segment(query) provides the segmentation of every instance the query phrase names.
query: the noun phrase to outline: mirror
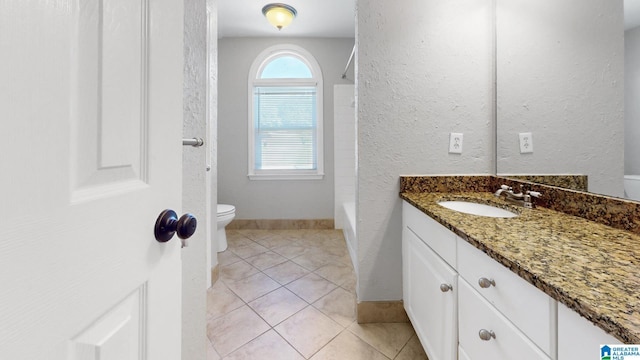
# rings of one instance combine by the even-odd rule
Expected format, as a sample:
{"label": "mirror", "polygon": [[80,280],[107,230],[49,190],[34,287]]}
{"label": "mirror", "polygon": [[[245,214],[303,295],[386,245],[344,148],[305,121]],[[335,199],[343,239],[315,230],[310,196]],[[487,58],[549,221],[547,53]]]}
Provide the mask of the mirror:
{"label": "mirror", "polygon": [[[522,174],[575,174],[588,176],[588,191],[618,197],[624,197],[623,174],[640,174],[640,144],[634,148],[634,139],[640,139],[640,112],[636,109],[634,113],[629,110],[632,106],[638,107],[639,101],[627,104],[627,119],[625,124],[625,91],[634,90],[636,100],[640,94],[640,70],[635,70],[632,80],[629,59],[625,74],[625,48],[624,11],[637,11],[636,0],[612,0],[496,0],[496,143],[496,174],[503,176]],[[634,26],[633,46],[636,58],[634,68],[640,69],[640,27]],[[635,117],[635,128],[628,117]],[[632,38],[627,30],[627,43]],[[627,49],[627,58],[632,53]]]}

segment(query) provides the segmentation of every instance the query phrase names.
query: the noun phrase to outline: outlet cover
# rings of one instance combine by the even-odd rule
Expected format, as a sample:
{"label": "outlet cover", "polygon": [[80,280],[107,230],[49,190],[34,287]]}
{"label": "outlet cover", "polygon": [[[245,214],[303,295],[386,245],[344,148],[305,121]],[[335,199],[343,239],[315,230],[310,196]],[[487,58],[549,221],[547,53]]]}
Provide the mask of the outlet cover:
{"label": "outlet cover", "polygon": [[528,153],[533,153],[533,148],[532,133],[528,132],[530,133],[519,133],[519,138],[520,152],[521,154]]}
{"label": "outlet cover", "polygon": [[450,133],[449,153],[461,154],[462,152],[463,138],[463,134],[461,133]]}

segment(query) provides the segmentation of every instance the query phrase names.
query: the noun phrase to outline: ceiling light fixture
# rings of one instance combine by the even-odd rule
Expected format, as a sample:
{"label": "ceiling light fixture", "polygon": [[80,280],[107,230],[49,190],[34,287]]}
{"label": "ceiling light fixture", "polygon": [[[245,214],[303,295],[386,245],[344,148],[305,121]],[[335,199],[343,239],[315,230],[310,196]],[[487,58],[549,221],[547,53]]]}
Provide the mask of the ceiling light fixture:
{"label": "ceiling light fixture", "polygon": [[269,22],[271,24],[280,30],[285,27],[289,25],[293,20],[297,14],[296,9],[289,5],[279,3],[266,4],[262,9],[262,12]]}

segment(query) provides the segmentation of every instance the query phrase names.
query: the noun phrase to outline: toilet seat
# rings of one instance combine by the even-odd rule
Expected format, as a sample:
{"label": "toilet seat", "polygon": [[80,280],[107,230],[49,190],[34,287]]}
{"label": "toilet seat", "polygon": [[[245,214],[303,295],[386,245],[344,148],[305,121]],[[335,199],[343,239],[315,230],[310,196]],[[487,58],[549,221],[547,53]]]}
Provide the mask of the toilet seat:
{"label": "toilet seat", "polygon": [[235,213],[235,206],[226,204],[218,204],[217,207],[217,217],[225,216],[230,214]]}

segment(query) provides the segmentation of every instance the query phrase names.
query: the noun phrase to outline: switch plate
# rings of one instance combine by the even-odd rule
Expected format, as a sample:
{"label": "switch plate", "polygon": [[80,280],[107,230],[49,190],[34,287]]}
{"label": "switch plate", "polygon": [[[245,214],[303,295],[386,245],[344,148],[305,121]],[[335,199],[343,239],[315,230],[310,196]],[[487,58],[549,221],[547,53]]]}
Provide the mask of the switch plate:
{"label": "switch plate", "polygon": [[461,133],[450,133],[449,152],[450,153],[461,154],[462,152],[463,138],[463,134]]}
{"label": "switch plate", "polygon": [[529,133],[519,133],[519,138],[520,152],[521,154],[528,153],[533,153],[533,148],[532,133],[528,132]]}

